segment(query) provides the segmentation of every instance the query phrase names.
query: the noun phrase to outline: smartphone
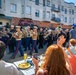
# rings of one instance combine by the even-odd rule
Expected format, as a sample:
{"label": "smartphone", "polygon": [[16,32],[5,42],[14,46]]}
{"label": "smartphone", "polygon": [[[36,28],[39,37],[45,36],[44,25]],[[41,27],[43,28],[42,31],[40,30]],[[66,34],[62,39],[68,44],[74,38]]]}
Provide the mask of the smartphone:
{"label": "smartphone", "polygon": [[36,59],[38,59],[38,57],[37,53],[33,53],[33,57]]}

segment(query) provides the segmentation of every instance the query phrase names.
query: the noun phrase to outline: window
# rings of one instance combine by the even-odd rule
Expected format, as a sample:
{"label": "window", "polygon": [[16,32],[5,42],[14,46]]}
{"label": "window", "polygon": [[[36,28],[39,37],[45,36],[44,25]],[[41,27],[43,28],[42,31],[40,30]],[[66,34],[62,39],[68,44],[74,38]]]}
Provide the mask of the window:
{"label": "window", "polygon": [[60,12],[60,5],[58,5],[58,9]]}
{"label": "window", "polygon": [[61,18],[61,17],[60,13],[57,18]]}
{"label": "window", "polygon": [[2,5],[2,4],[1,0],[0,1],[0,9]]}
{"label": "window", "polygon": [[45,0],[43,0],[43,6],[45,6]]}
{"label": "window", "polygon": [[67,22],[67,17],[65,17],[65,22]]}
{"label": "window", "polygon": [[53,3],[52,5],[52,9],[55,9],[55,5]]}
{"label": "window", "polygon": [[69,14],[71,14],[71,9],[69,9]]}
{"label": "window", "polygon": [[16,13],[17,11],[17,5],[15,4],[11,4],[11,12],[12,12]]}
{"label": "window", "polygon": [[43,11],[43,18],[45,18],[45,11]]}
{"label": "window", "polygon": [[50,18],[50,13],[51,12],[47,11],[46,16],[49,20]]}
{"label": "window", "polygon": [[38,5],[39,5],[39,0],[35,0],[35,4]]}
{"label": "window", "polygon": [[72,14],[74,15],[74,10],[72,10]]}
{"label": "window", "polygon": [[67,14],[67,9],[65,7],[65,14]]}
{"label": "window", "polygon": [[64,15],[62,15],[62,21],[64,21]]}
{"label": "window", "polygon": [[2,25],[2,22],[0,22],[0,25]]}
{"label": "window", "polygon": [[64,6],[62,6],[62,11],[64,11]]}
{"label": "window", "polygon": [[39,17],[39,10],[36,10],[35,15],[37,17]]}
{"label": "window", "polygon": [[69,19],[69,23],[71,23],[71,16]]}
{"label": "window", "polygon": [[73,19],[73,24],[74,22],[74,17]]}
{"label": "window", "polygon": [[47,0],[47,6],[50,6],[50,0]]}
{"label": "window", "polygon": [[30,16],[31,12],[31,7],[30,6],[26,6],[26,14],[29,14]]}
{"label": "window", "polygon": [[22,14],[24,14],[24,5],[22,5]]}
{"label": "window", "polygon": [[52,18],[55,18],[55,14],[52,14]]}

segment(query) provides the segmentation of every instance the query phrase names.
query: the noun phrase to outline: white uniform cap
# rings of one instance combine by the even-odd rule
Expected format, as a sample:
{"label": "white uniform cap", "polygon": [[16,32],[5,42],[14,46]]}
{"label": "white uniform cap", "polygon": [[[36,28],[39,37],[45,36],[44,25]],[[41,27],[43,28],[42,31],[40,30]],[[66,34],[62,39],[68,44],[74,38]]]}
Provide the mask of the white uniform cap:
{"label": "white uniform cap", "polygon": [[11,25],[11,27],[14,27],[14,25]]}
{"label": "white uniform cap", "polygon": [[20,26],[16,26],[16,28],[20,28]]}
{"label": "white uniform cap", "polygon": [[34,29],[37,29],[37,26],[34,26]]}
{"label": "white uniform cap", "polygon": [[53,31],[51,30],[51,29],[47,31],[49,32]]}
{"label": "white uniform cap", "polygon": [[27,28],[30,28],[30,26],[27,26]]}

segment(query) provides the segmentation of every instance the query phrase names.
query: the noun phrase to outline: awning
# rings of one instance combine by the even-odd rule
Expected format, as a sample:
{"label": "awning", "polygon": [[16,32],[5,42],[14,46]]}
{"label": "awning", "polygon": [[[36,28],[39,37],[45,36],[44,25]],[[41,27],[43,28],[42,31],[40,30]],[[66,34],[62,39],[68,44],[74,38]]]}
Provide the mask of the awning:
{"label": "awning", "polygon": [[46,22],[44,21],[40,23],[40,27],[50,27],[50,22]]}
{"label": "awning", "polygon": [[40,26],[40,21],[33,20],[33,24],[39,26]]}
{"label": "awning", "polygon": [[6,16],[4,14],[0,14],[0,16]]}
{"label": "awning", "polygon": [[71,25],[63,25],[65,24],[62,25],[54,23],[51,23],[52,27],[55,28],[59,26],[60,26],[64,29],[68,28],[69,30],[71,27]]}
{"label": "awning", "polygon": [[45,27],[43,28],[48,27],[50,26],[50,22],[40,21],[35,20],[33,21],[34,25],[35,25],[39,27]]}
{"label": "awning", "polygon": [[18,25],[22,26],[26,26],[33,25],[33,21],[29,19],[20,19]]}
{"label": "awning", "polygon": [[5,19],[12,20],[12,17],[6,16],[0,16],[0,19]]}

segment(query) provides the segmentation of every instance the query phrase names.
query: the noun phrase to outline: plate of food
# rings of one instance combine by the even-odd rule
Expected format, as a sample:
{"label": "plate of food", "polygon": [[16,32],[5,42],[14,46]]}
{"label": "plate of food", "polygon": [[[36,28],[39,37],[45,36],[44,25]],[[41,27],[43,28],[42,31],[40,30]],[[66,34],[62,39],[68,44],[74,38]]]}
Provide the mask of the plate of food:
{"label": "plate of food", "polygon": [[26,69],[30,67],[31,67],[30,63],[26,63],[28,62],[24,63],[20,63],[18,66],[19,69]]}

